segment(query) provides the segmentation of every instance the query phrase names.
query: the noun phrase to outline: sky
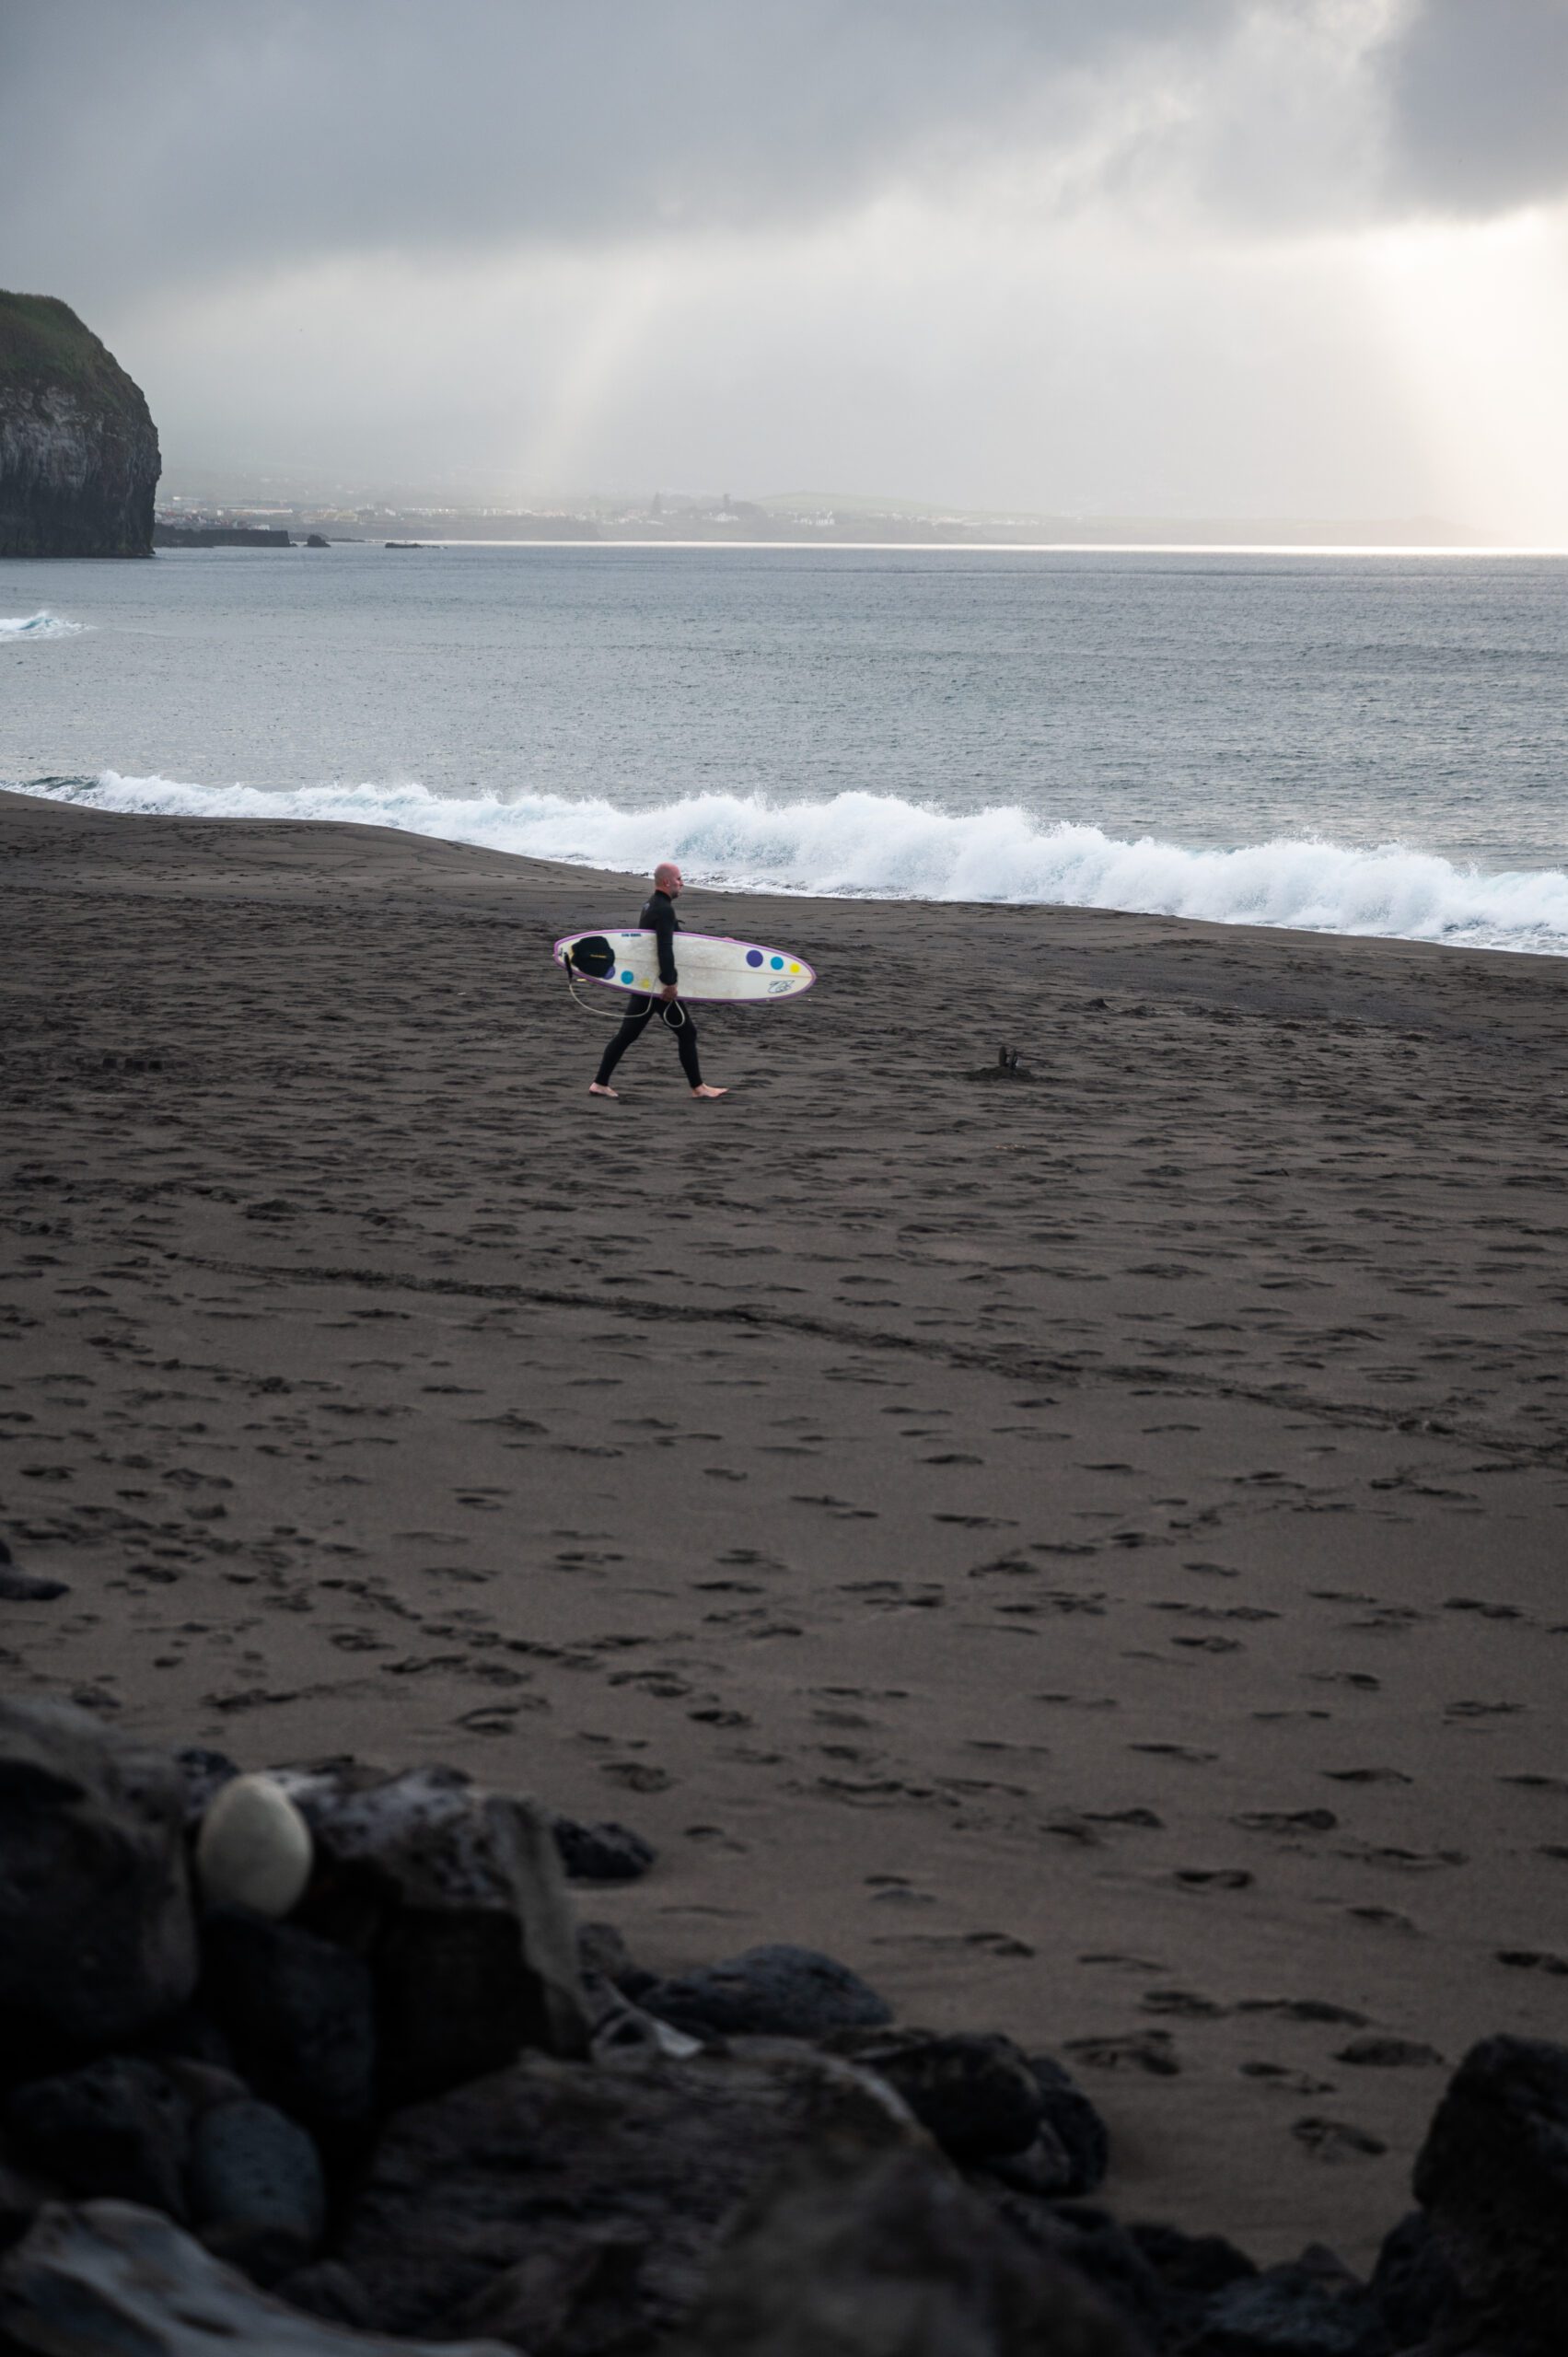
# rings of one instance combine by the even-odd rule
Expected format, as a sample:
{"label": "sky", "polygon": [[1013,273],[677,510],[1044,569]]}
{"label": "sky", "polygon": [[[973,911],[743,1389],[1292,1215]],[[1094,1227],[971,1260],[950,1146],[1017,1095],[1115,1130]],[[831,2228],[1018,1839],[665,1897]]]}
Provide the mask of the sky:
{"label": "sky", "polygon": [[1568,0],[0,0],[0,282],[71,302],[143,385],[162,433],[168,490],[186,475],[269,472],[321,492],[406,488],[473,504],[728,489],[740,497],[813,490],[1010,513],[1371,519],[1430,517],[1530,545],[1568,540]]}

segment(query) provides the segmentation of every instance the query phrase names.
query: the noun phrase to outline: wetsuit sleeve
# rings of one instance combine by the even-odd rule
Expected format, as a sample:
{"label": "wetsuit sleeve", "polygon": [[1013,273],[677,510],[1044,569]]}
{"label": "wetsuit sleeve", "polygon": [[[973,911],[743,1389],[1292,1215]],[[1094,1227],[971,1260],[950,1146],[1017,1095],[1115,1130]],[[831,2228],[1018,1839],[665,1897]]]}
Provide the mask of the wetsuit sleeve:
{"label": "wetsuit sleeve", "polygon": [[653,926],[656,938],[659,979],[663,985],[674,985],[678,980],[673,946],[675,921],[673,909],[668,903],[661,909],[656,909],[653,913]]}

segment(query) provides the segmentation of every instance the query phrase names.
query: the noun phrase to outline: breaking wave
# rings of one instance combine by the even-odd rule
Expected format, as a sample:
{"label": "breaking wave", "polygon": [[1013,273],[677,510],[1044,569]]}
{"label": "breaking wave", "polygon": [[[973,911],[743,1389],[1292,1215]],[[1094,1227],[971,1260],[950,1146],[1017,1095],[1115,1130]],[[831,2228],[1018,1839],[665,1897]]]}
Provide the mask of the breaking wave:
{"label": "breaking wave", "polygon": [[1353,935],[1376,935],[1568,956],[1568,873],[1553,869],[1489,873],[1393,843],[1365,850],[1319,840],[1283,839],[1230,849],[1191,847],[1151,838],[1121,840],[1091,824],[1041,824],[1016,807],[955,815],[888,796],[852,792],[812,803],[707,793],[645,810],[547,795],[464,799],[433,795],[421,785],[333,785],[273,793],[241,785],[217,788],[105,772],[96,781],[39,780],[32,790],[103,809],[194,816],[353,821],[396,828],[508,853],[645,874],[659,858],[679,859],[692,883],[834,896],[1067,905]]}
{"label": "breaking wave", "polygon": [[31,617],[0,618],[0,642],[27,638],[39,639],[64,637],[80,633],[87,626],[41,610]]}

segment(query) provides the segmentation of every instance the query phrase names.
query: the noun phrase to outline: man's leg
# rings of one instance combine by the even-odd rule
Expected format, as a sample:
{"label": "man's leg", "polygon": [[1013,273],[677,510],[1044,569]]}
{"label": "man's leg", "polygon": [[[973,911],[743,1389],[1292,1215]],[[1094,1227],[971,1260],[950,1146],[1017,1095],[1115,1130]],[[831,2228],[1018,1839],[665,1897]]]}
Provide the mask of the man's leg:
{"label": "man's leg", "polygon": [[621,1028],[610,1039],[605,1049],[592,1088],[596,1090],[608,1090],[610,1077],[624,1052],[641,1034],[651,1016],[654,1003],[649,995],[636,995],[632,998]]}
{"label": "man's leg", "polygon": [[694,1090],[702,1086],[697,1040],[697,1029],[689,1011],[682,1003],[676,1003],[682,1018],[679,1024],[668,1027],[674,1029],[679,1061],[690,1084]]}
{"label": "man's leg", "polygon": [[693,1094],[706,1097],[719,1097],[727,1092],[724,1089],[707,1086],[702,1081],[698,1052],[697,1028],[683,1003],[680,1010],[686,1019],[676,1029],[678,1051],[682,1066]]}

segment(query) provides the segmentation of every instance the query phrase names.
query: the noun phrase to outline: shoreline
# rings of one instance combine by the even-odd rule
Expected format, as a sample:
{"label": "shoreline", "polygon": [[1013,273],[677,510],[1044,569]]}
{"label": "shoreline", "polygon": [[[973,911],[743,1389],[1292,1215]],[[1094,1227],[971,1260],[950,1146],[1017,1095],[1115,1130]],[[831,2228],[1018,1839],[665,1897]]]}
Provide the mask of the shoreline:
{"label": "shoreline", "polygon": [[[1453,938],[1252,923],[1244,918],[1195,916],[1054,899],[969,900],[845,888],[831,893],[775,881],[749,882],[729,879],[700,887],[709,897],[890,910],[999,911],[1055,921],[1074,914],[1299,940],[1402,946],[1449,954],[1554,959],[1568,958],[1568,942],[1552,948],[1524,941],[1485,944]],[[122,819],[356,828],[450,845],[463,844],[491,857],[593,877],[635,881],[640,870],[613,870],[587,856],[539,854],[380,819],[231,807],[186,812],[107,806],[85,796],[150,784],[215,800],[238,795],[292,801],[315,795],[349,800],[371,788],[237,785],[221,789],[160,778],[126,777],[111,769],[90,778],[49,781],[81,787],[83,799],[39,791],[37,785],[0,787],[0,797]],[[1508,880],[1561,878],[1561,869],[1515,865],[1493,868],[1401,843],[1349,847],[1303,836],[1239,846],[1193,845],[1142,839],[1102,837],[1109,849],[1119,852],[1147,849],[1193,862],[1251,858],[1273,852],[1325,852],[1347,863],[1373,861],[1389,853],[1442,866],[1463,881],[1484,885]],[[393,801],[412,792],[436,811],[448,801],[455,811],[484,807],[503,815],[511,806],[490,796],[441,795],[412,781],[401,787],[377,788]],[[952,826],[994,813],[924,813]],[[785,804],[775,807],[782,816],[801,806]]]}
{"label": "shoreline", "polygon": [[[0,1527],[22,1569],[68,1583],[64,1598],[8,1608],[12,1690],[84,1697],[119,1725],[217,1744],[252,1768],[344,1749],[392,1762],[443,1759],[585,1818],[621,1814],[661,1852],[651,1877],[595,1902],[655,1970],[783,1938],[840,1954],[928,2026],[995,2027],[1063,2051],[1112,2125],[1111,2207],[1231,2235],[1260,2260],[1322,2238],[1357,2263],[1408,2203],[1408,2166],[1449,2067],[1492,2030],[1551,2037],[1568,1798],[1553,1780],[1568,1617],[1559,1588],[1568,1494],[1568,1283],[1560,1200],[1568,975],[1556,957],[1046,906],[822,899],[691,890],[683,912],[696,930],[765,929],[819,966],[819,987],[789,1009],[703,1012],[704,1063],[736,1096],[695,1109],[651,1033],[625,1063],[620,1106],[585,1096],[597,1037],[550,971],[549,939],[635,893],[626,877],[345,822],[128,817],[0,794],[0,863],[14,951],[2,988],[11,1260],[0,1294]],[[1342,2060],[1373,2032],[1442,2056],[1390,2068]],[[1325,2118],[1385,2148],[1330,2156],[1297,2131]],[[1033,1084],[982,1081],[999,1044],[1022,1050]]]}

